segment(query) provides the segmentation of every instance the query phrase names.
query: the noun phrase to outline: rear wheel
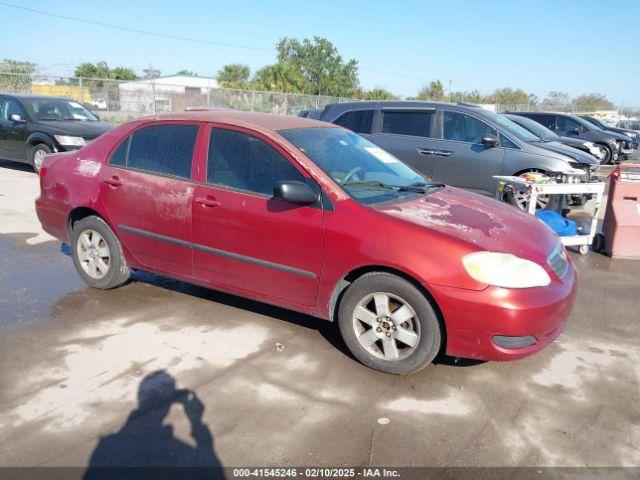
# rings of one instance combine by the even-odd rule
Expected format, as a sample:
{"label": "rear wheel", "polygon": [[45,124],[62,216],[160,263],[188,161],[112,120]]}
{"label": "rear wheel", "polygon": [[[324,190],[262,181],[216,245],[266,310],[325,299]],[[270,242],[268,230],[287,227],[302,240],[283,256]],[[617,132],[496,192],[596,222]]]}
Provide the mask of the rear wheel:
{"label": "rear wheel", "polygon": [[373,272],[364,275],[350,285],[344,295],[338,312],[340,331],[346,344],[354,356],[366,366],[383,372],[403,375],[417,372],[430,363],[436,356],[440,347],[441,337],[440,325],[433,309],[424,294],[409,282],[397,276],[382,272]]}
{"label": "rear wheel", "polygon": [[45,144],[38,144],[31,147],[28,153],[30,162],[35,172],[39,174],[42,164],[43,160],[46,155],[51,153],[51,149]]}
{"label": "rear wheel", "polygon": [[73,224],[71,247],[75,267],[80,275],[87,284],[95,288],[106,289],[115,288],[124,284],[130,278],[130,270],[126,263],[121,245],[118,239],[106,222],[97,216],[89,216]]}

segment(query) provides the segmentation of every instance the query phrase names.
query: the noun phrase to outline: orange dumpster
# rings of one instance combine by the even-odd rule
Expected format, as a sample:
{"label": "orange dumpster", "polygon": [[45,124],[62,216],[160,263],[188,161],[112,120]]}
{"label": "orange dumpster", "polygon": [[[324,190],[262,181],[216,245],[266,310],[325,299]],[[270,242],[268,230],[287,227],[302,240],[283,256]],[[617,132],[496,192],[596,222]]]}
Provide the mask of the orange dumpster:
{"label": "orange dumpster", "polygon": [[603,227],[605,253],[609,256],[635,258],[640,258],[640,164],[632,164],[628,163],[619,165],[609,176],[609,191]]}

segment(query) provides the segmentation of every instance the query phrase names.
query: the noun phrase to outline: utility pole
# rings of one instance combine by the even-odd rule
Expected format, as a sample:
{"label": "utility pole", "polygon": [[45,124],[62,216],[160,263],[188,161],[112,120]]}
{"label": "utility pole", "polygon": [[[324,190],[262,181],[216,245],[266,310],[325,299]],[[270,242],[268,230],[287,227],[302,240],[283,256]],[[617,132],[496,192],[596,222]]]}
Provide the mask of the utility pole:
{"label": "utility pole", "polygon": [[451,102],[451,97],[452,85],[452,81],[453,80],[449,79],[448,97],[448,101]]}

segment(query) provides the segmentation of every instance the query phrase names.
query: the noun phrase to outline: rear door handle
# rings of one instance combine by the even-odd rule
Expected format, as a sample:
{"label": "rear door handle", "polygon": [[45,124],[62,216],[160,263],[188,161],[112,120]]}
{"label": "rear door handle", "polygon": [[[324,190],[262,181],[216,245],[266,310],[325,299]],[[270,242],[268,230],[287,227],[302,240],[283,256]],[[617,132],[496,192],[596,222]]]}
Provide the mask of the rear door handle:
{"label": "rear door handle", "polygon": [[417,149],[417,153],[421,155],[431,155],[435,153],[434,151],[429,149],[418,147]]}
{"label": "rear door handle", "polygon": [[440,156],[449,156],[453,153],[451,151],[435,150],[437,151],[433,151],[433,154]]}
{"label": "rear door handle", "polygon": [[116,187],[122,186],[122,182],[120,181],[119,177],[115,176],[112,176],[112,177],[104,179],[103,182],[111,186]]}
{"label": "rear door handle", "polygon": [[204,197],[197,197],[195,198],[195,202],[204,206],[212,208],[221,206],[221,203],[210,196],[206,196]]}

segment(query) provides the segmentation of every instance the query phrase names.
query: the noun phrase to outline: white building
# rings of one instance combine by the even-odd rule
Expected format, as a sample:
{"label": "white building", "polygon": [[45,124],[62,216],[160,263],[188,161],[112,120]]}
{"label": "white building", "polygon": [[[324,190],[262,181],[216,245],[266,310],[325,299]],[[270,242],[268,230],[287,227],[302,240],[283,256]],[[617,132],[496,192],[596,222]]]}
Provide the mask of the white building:
{"label": "white building", "polygon": [[208,106],[212,89],[218,86],[215,79],[196,76],[184,76],[174,75],[148,80],[140,80],[124,82],[119,84],[119,96],[120,110],[129,112],[150,114],[183,111],[186,107],[203,106]]}

